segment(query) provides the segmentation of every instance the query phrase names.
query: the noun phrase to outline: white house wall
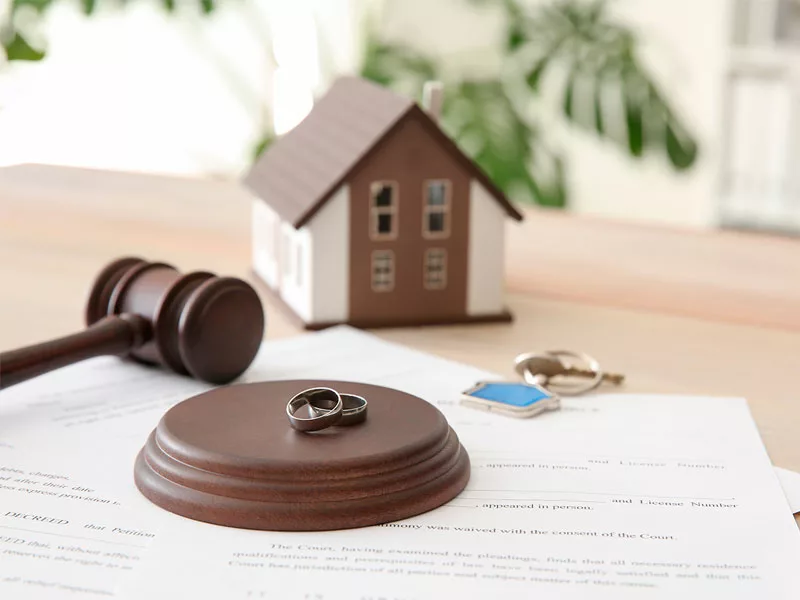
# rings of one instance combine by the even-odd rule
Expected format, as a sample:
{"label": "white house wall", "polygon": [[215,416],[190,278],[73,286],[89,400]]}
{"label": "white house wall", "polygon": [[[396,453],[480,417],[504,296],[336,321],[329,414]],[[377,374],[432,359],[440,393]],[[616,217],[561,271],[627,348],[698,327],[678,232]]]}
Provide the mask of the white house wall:
{"label": "white house wall", "polygon": [[312,243],[310,231],[306,227],[296,231],[293,226],[282,221],[266,202],[254,197],[252,213],[252,257],[254,271],[303,319],[308,322],[312,319],[312,303],[311,299],[312,281]]}
{"label": "white house wall", "polygon": [[504,310],[504,240],[506,213],[499,203],[477,181],[472,180],[470,190],[470,220],[467,295],[467,313],[472,316],[499,314]]}
{"label": "white house wall", "polygon": [[254,270],[269,286],[276,290],[280,287],[279,282],[279,257],[276,252],[277,244],[275,236],[279,235],[280,223],[276,213],[263,201],[255,197],[252,202],[252,258]]}
{"label": "white house wall", "polygon": [[305,227],[297,230],[289,223],[281,222],[280,265],[280,297],[305,321],[309,323],[312,319],[312,299],[311,292],[313,283],[311,278],[312,270],[312,241],[309,229]]}
{"label": "white house wall", "polygon": [[350,263],[349,250],[350,202],[349,187],[345,185],[340,188],[314,217],[308,225],[313,243],[313,263],[312,314],[314,322],[343,322],[349,319],[349,271]]}

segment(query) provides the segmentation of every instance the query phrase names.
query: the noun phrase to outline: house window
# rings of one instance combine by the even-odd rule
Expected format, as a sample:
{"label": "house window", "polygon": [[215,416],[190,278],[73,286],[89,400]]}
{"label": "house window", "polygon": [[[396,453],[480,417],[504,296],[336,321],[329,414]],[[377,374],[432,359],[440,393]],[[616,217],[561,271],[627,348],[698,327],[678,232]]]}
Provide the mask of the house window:
{"label": "house window", "polygon": [[425,182],[424,187],[423,234],[425,238],[445,238],[449,236],[450,228],[451,184],[449,180],[430,180]]}
{"label": "house window", "polygon": [[391,251],[374,251],[372,254],[372,276],[371,278],[373,291],[380,292],[386,292],[394,290],[395,274],[394,253]]}
{"label": "house window", "polygon": [[372,183],[371,188],[370,213],[370,237],[377,240],[397,238],[398,186],[396,182],[381,181]]}
{"label": "house window", "polygon": [[429,290],[444,289],[447,284],[447,253],[445,249],[430,249],[425,252],[424,261],[424,287]]}

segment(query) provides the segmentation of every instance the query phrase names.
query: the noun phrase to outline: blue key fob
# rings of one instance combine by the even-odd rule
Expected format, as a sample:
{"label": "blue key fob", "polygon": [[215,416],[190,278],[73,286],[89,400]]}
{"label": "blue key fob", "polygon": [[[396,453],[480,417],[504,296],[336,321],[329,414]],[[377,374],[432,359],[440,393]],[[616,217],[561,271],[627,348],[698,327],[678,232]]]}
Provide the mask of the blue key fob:
{"label": "blue key fob", "polygon": [[482,381],[462,393],[461,404],[468,407],[500,413],[505,415],[523,418],[531,417],[548,410],[555,410],[560,408],[560,399],[558,395],[540,386],[520,382]]}

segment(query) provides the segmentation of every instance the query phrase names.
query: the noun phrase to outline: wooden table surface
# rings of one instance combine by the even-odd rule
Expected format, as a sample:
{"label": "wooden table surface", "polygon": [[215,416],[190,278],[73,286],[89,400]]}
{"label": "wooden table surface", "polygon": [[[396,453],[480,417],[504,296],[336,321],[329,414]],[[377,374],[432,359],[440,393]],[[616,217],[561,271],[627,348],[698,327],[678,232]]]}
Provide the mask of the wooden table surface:
{"label": "wooden table surface", "polygon": [[[379,330],[380,337],[511,376],[513,357],[520,352],[551,348],[577,349],[593,354],[609,369],[627,374],[626,392],[746,396],[774,464],[800,472],[800,241],[739,233],[692,233],[594,220],[530,210],[525,223],[511,227],[507,251],[508,305],[516,317],[516,323]],[[170,262],[183,270],[203,269],[249,278],[249,198],[239,186],[228,183],[30,165],[0,170],[0,349],[7,349],[65,334],[82,327],[83,304],[89,283],[104,264],[116,256],[133,255]],[[279,311],[267,302],[269,338],[284,337],[299,333]]]}

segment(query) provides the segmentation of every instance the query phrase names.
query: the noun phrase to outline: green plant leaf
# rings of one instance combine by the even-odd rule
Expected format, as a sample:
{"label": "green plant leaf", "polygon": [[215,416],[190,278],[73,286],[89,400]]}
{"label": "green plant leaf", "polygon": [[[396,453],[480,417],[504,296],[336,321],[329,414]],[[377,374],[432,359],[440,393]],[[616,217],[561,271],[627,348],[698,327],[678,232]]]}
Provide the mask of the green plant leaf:
{"label": "green plant leaf", "polygon": [[601,137],[605,135],[605,122],[603,108],[604,110],[604,82],[603,71],[597,73],[594,80],[593,85],[594,100],[593,104],[594,118],[594,126],[595,130]]}
{"label": "green plant leaf", "polygon": [[559,181],[557,176],[564,171],[553,167],[531,172],[532,164],[552,165],[554,161],[537,132],[526,120],[511,101],[502,80],[482,80],[478,81],[463,81],[445,88],[442,124],[447,132],[501,190],[516,200],[525,200],[547,206],[564,206],[566,199],[564,180]]}
{"label": "green plant leaf", "polygon": [[626,94],[624,101],[625,109],[625,122],[626,120],[628,142],[630,154],[635,157],[642,157],[644,149],[644,134],[643,111],[639,99],[630,94]]}
{"label": "green plant leaf", "polygon": [[543,206],[554,208],[563,208],[567,206],[568,200],[564,163],[560,156],[553,155],[548,152],[548,159],[550,163],[550,168],[551,174],[549,179],[541,178],[548,183],[541,189],[538,203]]}
{"label": "green plant leaf", "polygon": [[550,196],[552,198],[552,202],[551,206],[556,207],[563,208],[568,205],[568,193],[566,179],[564,162],[562,158],[558,156],[554,157],[555,163],[555,175],[553,181],[553,187]]}
{"label": "green plant leaf", "polygon": [[505,11],[506,23],[505,48],[507,52],[512,53],[516,51],[526,44],[529,40],[529,36],[523,19],[524,13],[521,5],[515,0],[500,0]]}
{"label": "green plant leaf", "polygon": [[681,131],[676,124],[668,122],[666,126],[666,142],[668,155],[673,166],[679,170],[684,170],[690,167],[695,162],[698,152],[698,148],[696,142],[684,132]]}
{"label": "green plant leaf", "polygon": [[252,155],[254,161],[260,157],[274,142],[277,139],[273,132],[268,131],[263,133],[261,137],[258,141],[253,148]]}
{"label": "green plant leaf", "polygon": [[11,14],[15,13],[20,8],[24,6],[32,7],[40,14],[50,7],[54,0],[12,0],[11,7]]}
{"label": "green plant leaf", "polygon": [[530,68],[525,76],[527,86],[533,91],[538,92],[540,81],[549,63],[547,57],[543,57],[534,64],[532,68]]}
{"label": "green plant leaf", "polygon": [[526,43],[527,39],[525,32],[521,25],[518,23],[512,23],[507,31],[506,46],[507,51],[513,52],[518,49]]}
{"label": "green plant leaf", "polygon": [[405,45],[382,42],[371,34],[367,35],[365,58],[360,73],[361,77],[387,87],[404,87],[412,89],[417,93],[421,92],[423,86],[426,81],[438,79],[438,68],[434,61],[423,54]]}
{"label": "green plant leaf", "polygon": [[44,59],[45,53],[32,47],[18,32],[14,32],[7,41],[2,42],[5,50],[8,61],[38,61]]}
{"label": "green plant leaf", "polygon": [[176,8],[176,4],[175,0],[162,0],[162,5],[167,12],[174,12]]}
{"label": "green plant leaf", "polygon": [[578,70],[573,66],[572,70],[571,70],[565,85],[562,107],[563,113],[569,120],[573,120],[574,98],[574,94],[576,82],[578,77]]}
{"label": "green plant leaf", "polygon": [[206,14],[213,12],[216,6],[214,0],[200,0],[201,8],[203,13]]}
{"label": "green plant leaf", "polygon": [[95,12],[96,6],[96,0],[81,0],[81,6],[85,15],[91,15]]}
{"label": "green plant leaf", "polygon": [[[660,154],[677,170],[689,168],[697,158],[697,143],[683,122],[677,117],[665,95],[660,92],[652,76],[639,60],[637,41],[634,32],[612,20],[606,0],[559,0],[538,4],[526,10],[524,18],[518,19],[528,31],[529,66],[522,72],[528,88],[535,92],[540,91],[543,74],[551,65],[569,73],[561,85],[562,113],[568,121],[578,127],[590,130],[636,158],[651,154]],[[619,113],[621,107],[624,114],[624,131],[605,120],[606,116]],[[589,94],[593,109],[588,115],[583,109],[585,96]],[[576,80],[576,67],[580,73],[580,80]],[[619,94],[609,93],[616,88]],[[622,106],[617,105],[621,96]]]}

